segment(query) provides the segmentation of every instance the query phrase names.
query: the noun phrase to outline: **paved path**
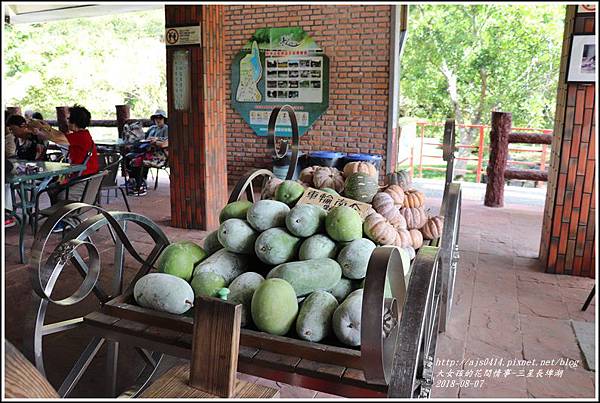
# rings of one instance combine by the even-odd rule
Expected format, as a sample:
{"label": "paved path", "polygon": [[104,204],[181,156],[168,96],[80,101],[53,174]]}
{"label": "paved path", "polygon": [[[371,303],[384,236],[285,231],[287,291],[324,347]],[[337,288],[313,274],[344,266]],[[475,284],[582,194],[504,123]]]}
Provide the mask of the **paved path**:
{"label": "paved path", "polygon": [[[519,197],[512,198],[512,189],[508,190],[506,208],[489,209],[482,205],[479,187],[465,186],[460,236],[461,259],[457,276],[453,315],[446,333],[440,336],[437,358],[441,360],[454,360],[454,365],[442,361],[436,366],[435,381],[441,381],[433,391],[433,397],[565,397],[594,397],[594,373],[582,367],[582,356],[571,325],[572,320],[593,322],[595,317],[595,298],[586,312],[581,312],[580,308],[593,284],[593,279],[545,274],[537,260],[542,221],[543,197],[537,189],[518,190]],[[28,267],[18,264],[17,229],[9,227],[6,231],[5,280],[6,316],[6,337],[18,347],[22,344],[24,319],[31,292]],[[177,229],[169,226],[170,205],[168,179],[161,177],[157,191],[149,190],[147,197],[129,198],[133,211],[146,215],[159,224],[172,241],[187,239],[199,242],[206,236],[206,232]],[[78,396],[101,397],[104,363],[102,353],[84,377]],[[72,337],[57,341],[65,347],[51,354],[51,361],[64,373],[68,368],[65,363],[78,356],[86,339],[76,347]],[[332,397],[326,394],[248,376],[253,381],[280,388],[282,398]],[[427,205],[436,211],[440,203],[440,186],[416,179],[415,186],[429,194]],[[574,360],[579,363],[576,368],[553,366],[544,366],[542,377],[537,377],[542,359]],[[504,371],[496,378],[494,370],[505,369],[510,360],[536,360],[535,365],[522,367],[508,366],[515,372],[505,377]],[[479,378],[465,371],[472,369],[470,359],[488,359]],[[141,253],[150,250],[150,246],[141,236],[134,240]],[[101,254],[109,263],[112,256],[107,234],[103,234],[106,248]],[[111,210],[124,210],[123,201],[113,199],[107,208]],[[127,267],[135,267],[133,260],[127,257]],[[534,369],[533,376],[528,377],[529,369]],[[463,370],[462,377],[457,375],[456,370]],[[488,361],[498,358],[494,366]],[[451,368],[454,372],[449,378],[447,373]],[[27,245],[32,245],[28,234]],[[523,202],[525,196],[532,201]],[[525,369],[523,376],[517,371]]]}

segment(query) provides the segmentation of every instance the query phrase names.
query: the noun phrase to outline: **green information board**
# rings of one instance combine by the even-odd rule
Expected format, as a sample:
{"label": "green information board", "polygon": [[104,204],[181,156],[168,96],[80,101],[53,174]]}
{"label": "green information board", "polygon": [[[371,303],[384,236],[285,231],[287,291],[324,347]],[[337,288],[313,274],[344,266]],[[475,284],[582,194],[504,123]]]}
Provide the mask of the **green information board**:
{"label": "green information board", "polygon": [[[257,30],[246,45],[233,59],[231,84],[232,106],[245,120],[259,136],[266,136],[269,116],[273,107],[287,104],[293,107],[298,121],[299,135],[303,135],[328,107],[329,101],[329,59],[311,37],[302,28],[291,27],[287,28],[266,28]],[[277,120],[276,135],[287,137],[291,136],[291,128],[287,112],[281,112]]]}

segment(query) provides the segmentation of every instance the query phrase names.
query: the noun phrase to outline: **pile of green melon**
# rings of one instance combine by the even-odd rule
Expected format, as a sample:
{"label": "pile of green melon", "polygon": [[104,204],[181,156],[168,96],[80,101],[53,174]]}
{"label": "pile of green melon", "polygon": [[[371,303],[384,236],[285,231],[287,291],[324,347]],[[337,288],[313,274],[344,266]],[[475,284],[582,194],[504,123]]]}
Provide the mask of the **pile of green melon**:
{"label": "pile of green melon", "polygon": [[[273,181],[263,189],[263,199],[256,202],[238,201],[229,204],[220,212],[220,227],[207,236],[202,247],[186,241],[171,244],[162,253],[157,263],[160,273],[150,273],[138,280],[134,288],[134,298],[139,305],[162,311],[179,314],[189,312],[195,297],[202,296],[222,297],[242,305],[242,326],[277,335],[284,335],[314,342],[330,342],[335,339],[344,345],[356,347],[360,345],[361,319],[363,284],[371,254],[377,246],[398,247],[402,256],[406,284],[409,278],[410,260],[414,255],[413,244],[397,242],[397,235],[381,235],[382,231],[391,229],[398,234],[393,224],[379,213],[380,205],[376,203],[364,221],[356,210],[339,205],[328,212],[316,205],[297,203],[306,189],[303,183],[294,181]],[[362,183],[373,184],[372,175],[366,181],[352,172],[344,179],[344,188],[359,199],[373,201],[380,192],[375,178],[375,190],[363,188]],[[400,208],[396,203],[394,207],[401,217]],[[387,216],[394,218],[393,213],[385,211]]]}

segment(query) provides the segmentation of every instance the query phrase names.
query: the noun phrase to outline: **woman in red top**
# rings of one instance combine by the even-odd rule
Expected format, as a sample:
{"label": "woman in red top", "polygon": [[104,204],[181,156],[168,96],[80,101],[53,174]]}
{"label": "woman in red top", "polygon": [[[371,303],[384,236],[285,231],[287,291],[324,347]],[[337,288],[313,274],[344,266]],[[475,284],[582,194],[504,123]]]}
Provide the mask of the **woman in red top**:
{"label": "woman in red top", "polygon": [[85,108],[79,105],[75,105],[69,108],[68,127],[70,132],[66,134],[69,145],[69,161],[73,164],[82,164],[91,149],[92,154],[87,163],[86,168],[81,175],[85,176],[94,174],[98,172],[99,168],[98,156],[95,144],[91,136],[90,132],[86,129],[90,123],[91,119],[91,113]]}
{"label": "woman in red top", "polygon": [[[92,154],[87,162],[85,170],[80,175],[85,176],[96,174],[99,170],[99,164],[96,146],[91,136],[90,132],[86,129],[90,123],[91,119],[91,113],[85,108],[79,105],[75,105],[69,108],[68,126],[69,132],[65,135],[69,144],[69,162],[73,164],[83,164],[90,149]],[[80,183],[69,187],[68,199],[72,201],[79,201],[85,188],[85,183]],[[49,194],[52,204],[54,204],[66,199],[66,195],[61,186],[57,183],[54,189],[50,189]],[[59,231],[63,226],[58,226]]]}

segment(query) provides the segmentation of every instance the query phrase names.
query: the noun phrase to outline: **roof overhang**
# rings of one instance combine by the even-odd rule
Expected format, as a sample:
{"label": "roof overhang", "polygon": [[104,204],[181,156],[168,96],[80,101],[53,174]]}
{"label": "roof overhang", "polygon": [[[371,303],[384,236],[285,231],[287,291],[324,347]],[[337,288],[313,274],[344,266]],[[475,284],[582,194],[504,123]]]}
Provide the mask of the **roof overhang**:
{"label": "roof overhang", "polygon": [[131,12],[159,9],[164,7],[164,3],[146,3],[142,2],[118,3],[105,2],[95,3],[63,2],[17,2],[7,3],[3,2],[4,7],[5,21],[14,24],[23,24],[79,18],[91,17]]}

